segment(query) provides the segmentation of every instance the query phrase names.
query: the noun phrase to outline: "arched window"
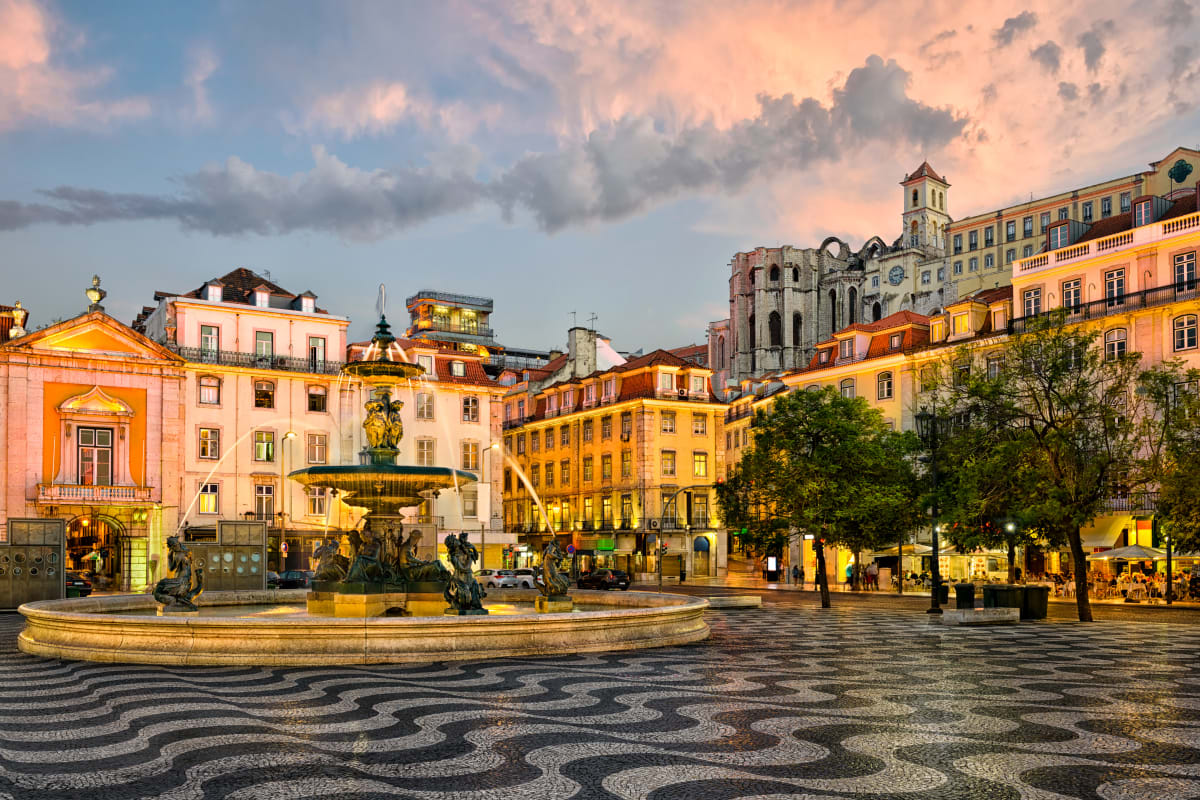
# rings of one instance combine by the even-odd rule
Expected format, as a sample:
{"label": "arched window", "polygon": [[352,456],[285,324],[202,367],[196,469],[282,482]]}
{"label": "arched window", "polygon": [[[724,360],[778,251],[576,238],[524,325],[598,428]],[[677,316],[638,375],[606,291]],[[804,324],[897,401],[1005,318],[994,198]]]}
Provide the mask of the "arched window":
{"label": "arched window", "polygon": [[883,400],[893,399],[893,380],[891,371],[880,373],[877,378],[877,400]]}
{"label": "arched window", "polygon": [[756,348],[756,318],[754,314],[751,314],[748,319],[749,337],[749,344],[751,349]]}
{"label": "arched window", "polygon": [[1175,318],[1173,322],[1174,350],[1179,351],[1197,348],[1197,315],[1192,315],[1186,315]]}
{"label": "arched window", "polygon": [[1117,328],[1106,332],[1104,337],[1105,345],[1105,359],[1109,361],[1115,360],[1124,357],[1126,353],[1127,339],[1126,329]]}
{"label": "arched window", "polygon": [[910,233],[915,236],[918,232],[918,224],[916,220],[913,220],[910,225]]}
{"label": "arched window", "polygon": [[723,336],[719,336],[717,343],[716,366],[718,370],[725,367],[726,363],[725,350],[725,340]]}
{"label": "arched window", "polygon": [[882,317],[882,308],[880,302],[874,302],[872,310],[873,321],[879,321]]}
{"label": "arched window", "polygon": [[801,347],[802,329],[802,315],[798,312],[794,312],[792,319],[792,345],[795,347]]}
{"label": "arched window", "polygon": [[855,288],[851,287],[848,294],[848,320],[849,324],[855,324],[857,320],[856,307],[857,309],[857,292]]}
{"label": "arched window", "polygon": [[912,207],[917,207],[919,200],[919,194],[917,189],[912,189]]}
{"label": "arched window", "polygon": [[779,282],[780,276],[780,271],[778,266],[772,265],[769,274],[769,278],[770,282],[775,283]]}
{"label": "arched window", "polygon": [[939,194],[939,210],[945,210],[944,199],[944,192],[939,191],[938,196]]}
{"label": "arched window", "polygon": [[836,290],[830,290],[829,294],[830,306],[830,313],[831,333],[838,331],[837,316],[837,310],[838,312]]}
{"label": "arched window", "polygon": [[768,321],[770,348],[782,347],[782,326],[780,314],[776,311],[772,311],[769,315]]}
{"label": "arched window", "polygon": [[842,380],[839,386],[840,395],[844,398],[851,399],[855,397],[855,382],[853,378],[849,378]]}
{"label": "arched window", "polygon": [[749,270],[749,282],[751,286],[755,286],[755,273],[753,269]]}
{"label": "arched window", "polygon": [[800,279],[799,275],[800,275],[798,268],[792,268],[792,279],[794,283],[799,283]]}

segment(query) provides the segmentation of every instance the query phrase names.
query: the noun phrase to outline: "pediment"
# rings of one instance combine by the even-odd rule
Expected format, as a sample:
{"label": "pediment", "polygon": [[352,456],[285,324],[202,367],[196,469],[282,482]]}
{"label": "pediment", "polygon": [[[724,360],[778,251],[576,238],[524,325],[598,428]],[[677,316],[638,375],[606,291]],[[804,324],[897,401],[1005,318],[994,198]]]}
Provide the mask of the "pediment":
{"label": "pediment", "polygon": [[16,350],[28,349],[66,353],[109,355],[155,361],[181,361],[179,357],[166,348],[101,312],[94,312],[86,315],[62,322],[7,343],[4,347]]}
{"label": "pediment", "polygon": [[57,410],[61,413],[87,415],[118,416],[134,416],[134,409],[122,400],[114,398],[103,391],[98,385],[87,392],[69,398],[59,405]]}

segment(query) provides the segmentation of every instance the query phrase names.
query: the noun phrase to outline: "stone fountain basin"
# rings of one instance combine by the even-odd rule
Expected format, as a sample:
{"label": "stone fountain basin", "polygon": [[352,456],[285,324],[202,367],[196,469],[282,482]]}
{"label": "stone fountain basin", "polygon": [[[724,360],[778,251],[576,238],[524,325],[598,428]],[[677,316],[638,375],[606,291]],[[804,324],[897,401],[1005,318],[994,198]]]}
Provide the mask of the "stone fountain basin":
{"label": "stone fountain basin", "polygon": [[[297,666],[423,662],[616,651],[678,645],[704,640],[710,635],[704,616],[707,600],[687,596],[641,592],[574,591],[572,597],[593,610],[564,613],[445,617],[383,617],[356,619],[313,617],[151,616],[157,604],[150,595],[124,595],[32,602],[18,608],[27,621],[17,643],[22,652],[40,657],[103,662],[172,665]],[[303,605],[307,590],[272,590],[241,592],[206,592],[196,599],[199,606]],[[532,603],[538,592],[532,590],[491,590],[487,600]]]}
{"label": "stone fountain basin", "polygon": [[379,513],[394,513],[395,509],[415,506],[427,498],[429,492],[468,486],[478,481],[477,474],[447,467],[382,464],[366,465],[325,465],[308,467],[289,473],[288,478],[306,486],[326,487],[339,490],[346,505],[363,508]]}

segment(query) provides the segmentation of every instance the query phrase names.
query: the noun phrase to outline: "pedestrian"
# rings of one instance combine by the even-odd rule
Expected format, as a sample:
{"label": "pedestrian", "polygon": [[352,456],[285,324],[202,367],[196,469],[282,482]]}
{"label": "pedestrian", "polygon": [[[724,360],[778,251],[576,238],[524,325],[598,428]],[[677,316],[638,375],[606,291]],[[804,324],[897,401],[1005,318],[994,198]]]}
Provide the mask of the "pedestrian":
{"label": "pedestrian", "polygon": [[876,562],[873,562],[867,566],[868,588],[874,590],[878,590],[878,567]]}
{"label": "pedestrian", "polygon": [[797,565],[793,565],[791,571],[792,580],[793,584],[800,585],[800,577],[801,573],[799,568]]}
{"label": "pedestrian", "polygon": [[803,588],[805,584],[805,572],[802,564],[799,569],[799,585]]}
{"label": "pedestrian", "polygon": [[853,577],[853,572],[854,566],[851,564],[847,564],[845,571],[845,578],[847,589],[851,588]]}

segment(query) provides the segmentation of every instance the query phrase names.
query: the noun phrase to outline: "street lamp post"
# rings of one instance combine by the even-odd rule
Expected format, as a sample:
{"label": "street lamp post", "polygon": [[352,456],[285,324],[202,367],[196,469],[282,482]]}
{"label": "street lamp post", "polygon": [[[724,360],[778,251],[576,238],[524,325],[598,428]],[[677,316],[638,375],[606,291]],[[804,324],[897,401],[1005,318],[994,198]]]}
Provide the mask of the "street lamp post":
{"label": "street lamp post", "polygon": [[288,517],[287,511],[288,503],[288,495],[286,483],[286,455],[288,451],[287,443],[296,438],[297,434],[289,429],[282,437],[283,443],[280,454],[281,469],[280,474],[280,490],[281,494],[280,501],[280,511],[278,515],[280,520],[280,572],[286,568],[286,524]]}
{"label": "street lamp post", "polygon": [[938,416],[923,407],[916,415],[916,422],[918,435],[929,451],[928,463],[930,467],[932,490],[931,508],[932,526],[932,581],[931,604],[927,614],[941,614],[940,599],[941,578],[940,573],[940,553],[938,537],[938,509],[937,504],[938,470],[937,453],[938,443]]}

